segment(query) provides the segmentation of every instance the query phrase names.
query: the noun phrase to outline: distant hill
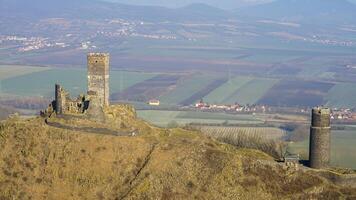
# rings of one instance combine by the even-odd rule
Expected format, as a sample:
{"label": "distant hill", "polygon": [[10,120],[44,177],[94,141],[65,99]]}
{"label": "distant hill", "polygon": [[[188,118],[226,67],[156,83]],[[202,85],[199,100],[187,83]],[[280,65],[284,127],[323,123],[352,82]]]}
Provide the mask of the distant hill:
{"label": "distant hill", "polygon": [[201,21],[224,20],[234,18],[245,20],[247,17],[251,17],[290,21],[304,22],[313,24],[337,24],[356,23],[356,5],[346,0],[278,0],[273,2],[237,9],[234,16],[232,11],[224,10],[214,7],[212,3],[195,3],[179,8],[168,8],[160,6],[153,6],[131,5],[110,2],[99,0],[75,0],[77,1],[67,0],[60,1],[54,0],[0,0],[0,17],[3,19],[14,17],[18,18],[33,19],[52,17],[62,17],[92,19],[99,19],[118,18],[151,21],[192,21],[197,20]]}
{"label": "distant hill", "polygon": [[121,3],[135,5],[142,5],[159,6],[163,6],[173,8],[177,8],[186,6],[192,4],[203,3],[212,6],[220,8],[229,10],[243,7],[248,6],[264,3],[274,1],[272,0],[253,0],[255,1],[247,0],[222,0],[224,1],[216,0],[178,0],[180,1],[174,0],[104,0],[107,1]]}
{"label": "distant hill", "polygon": [[113,3],[96,0],[74,0],[76,1],[66,0],[61,1],[53,0],[0,0],[0,16],[3,18],[15,17],[32,18],[36,19],[40,18],[55,17],[81,18],[90,19],[124,18],[129,19],[143,20],[147,21],[164,20],[178,21],[183,20],[209,20],[222,18],[226,18],[227,16],[226,12],[217,8],[209,6],[205,4],[194,4],[184,7],[176,9],[172,9],[158,6],[141,6],[129,5],[117,3]]}
{"label": "distant hill", "polygon": [[356,5],[346,0],[278,0],[274,2],[242,9],[237,10],[238,15],[273,19],[283,21],[293,21],[310,23],[325,24],[331,24],[338,23],[342,24],[349,23],[356,23]]}

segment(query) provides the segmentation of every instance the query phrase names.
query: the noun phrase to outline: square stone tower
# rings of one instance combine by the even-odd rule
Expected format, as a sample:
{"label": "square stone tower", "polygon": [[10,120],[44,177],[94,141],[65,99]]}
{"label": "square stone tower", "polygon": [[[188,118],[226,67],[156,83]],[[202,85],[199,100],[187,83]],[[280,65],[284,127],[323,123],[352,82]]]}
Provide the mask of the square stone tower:
{"label": "square stone tower", "polygon": [[105,53],[89,53],[87,57],[88,67],[88,92],[92,92],[96,93],[99,102],[102,107],[108,106],[109,104],[109,94],[110,96],[109,89],[109,54]]}

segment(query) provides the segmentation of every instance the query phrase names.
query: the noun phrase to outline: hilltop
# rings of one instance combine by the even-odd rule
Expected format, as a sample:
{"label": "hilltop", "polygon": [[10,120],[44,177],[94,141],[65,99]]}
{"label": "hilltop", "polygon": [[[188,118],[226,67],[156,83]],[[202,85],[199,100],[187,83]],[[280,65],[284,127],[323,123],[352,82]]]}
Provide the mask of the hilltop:
{"label": "hilltop", "polygon": [[154,127],[143,121],[136,119],[135,110],[131,106],[119,105],[105,109],[106,117],[106,123],[94,122],[78,116],[52,117],[46,120],[39,118],[24,120],[13,117],[0,125],[0,199],[301,199],[312,198],[316,199],[355,198],[356,193],[354,189],[334,184],[325,177],[333,177],[334,182],[340,175],[335,173],[291,168],[275,162],[270,156],[256,150],[240,149],[219,142],[195,132],[179,129],[162,129]]}

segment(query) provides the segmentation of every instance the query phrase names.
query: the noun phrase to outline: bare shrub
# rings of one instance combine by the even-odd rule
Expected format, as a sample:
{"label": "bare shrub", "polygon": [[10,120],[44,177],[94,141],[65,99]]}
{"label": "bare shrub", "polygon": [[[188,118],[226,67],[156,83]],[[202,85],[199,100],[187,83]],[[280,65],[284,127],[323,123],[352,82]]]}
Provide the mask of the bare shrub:
{"label": "bare shrub", "polygon": [[292,131],[290,133],[287,138],[287,141],[299,142],[308,139],[309,133],[309,127],[305,125],[299,125]]}
{"label": "bare shrub", "polygon": [[270,140],[266,139],[259,135],[255,134],[248,134],[240,133],[235,135],[219,136],[217,138],[218,140],[228,144],[230,144],[240,148],[246,148],[259,150],[264,152],[275,158],[279,158],[278,159],[282,157],[280,149],[281,142],[276,141],[274,140]]}
{"label": "bare shrub", "polygon": [[195,127],[195,129],[201,131],[205,135],[215,138],[220,141],[229,144],[233,145],[239,148],[255,149],[263,152],[277,159],[283,158],[286,152],[287,148],[286,143],[280,140],[274,139],[270,139],[266,137],[256,133],[247,131],[238,131],[234,132],[228,131],[212,132],[214,131],[205,132],[199,127]]}

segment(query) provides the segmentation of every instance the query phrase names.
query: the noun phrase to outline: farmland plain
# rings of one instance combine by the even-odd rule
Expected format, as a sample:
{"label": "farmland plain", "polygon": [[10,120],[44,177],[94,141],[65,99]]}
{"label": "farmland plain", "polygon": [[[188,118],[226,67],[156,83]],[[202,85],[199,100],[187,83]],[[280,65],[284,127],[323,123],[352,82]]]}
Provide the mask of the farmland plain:
{"label": "farmland plain", "polygon": [[239,89],[244,86],[247,82],[251,81],[254,78],[248,77],[241,77],[239,76],[229,80],[224,84],[215,90],[213,91],[208,95],[204,97],[204,99],[206,102],[213,103],[226,103],[225,100],[227,99]]}
{"label": "farmland plain", "polygon": [[216,79],[216,77],[199,75],[195,75],[191,76],[188,76],[180,80],[178,84],[170,90],[170,91],[159,98],[162,103],[167,104],[172,104],[176,105],[182,102],[201,90],[207,85],[209,84]]}
{"label": "farmland plain", "polygon": [[[53,94],[53,88],[55,83],[59,83],[73,95],[78,95],[86,91],[87,80],[86,75],[86,70],[74,68],[66,69],[55,68],[43,70],[29,68],[29,73],[24,73],[19,70],[19,75],[11,71],[8,72],[14,74],[1,80],[2,92],[22,96],[34,96],[51,97]],[[128,88],[137,83],[158,75],[153,73],[132,72],[122,71],[112,71],[111,74],[110,87],[113,92],[118,92],[127,88]]]}
{"label": "farmland plain", "polygon": [[232,104],[236,102],[240,104],[253,104],[257,103],[259,99],[265,95],[268,91],[270,89],[279,81],[274,79],[257,78],[251,80],[245,84],[240,88],[238,88],[235,92],[225,99],[224,100],[225,104],[226,103]]}
{"label": "farmland plain", "polygon": [[[284,79],[276,77],[272,78],[256,76],[245,76],[237,75],[233,73],[227,75],[224,67],[224,72],[220,73],[204,73],[199,72],[183,73],[161,73],[138,71],[112,70],[110,76],[110,85],[111,99],[116,102],[122,101],[139,102],[144,103],[151,99],[156,99],[160,100],[162,105],[166,106],[187,105],[195,104],[201,99],[208,103],[227,104],[232,104],[236,103],[243,104],[261,104],[279,106],[306,106],[310,107],[325,104],[331,107],[347,107],[352,108],[356,107],[355,91],[356,83],[350,82],[322,81],[297,78]],[[69,91],[72,96],[75,96],[86,91],[86,69],[82,68],[67,68],[20,66],[7,65],[0,67],[0,95],[29,96],[44,97],[48,98],[53,96],[53,87],[55,83],[60,83]],[[284,71],[278,67],[275,69],[281,72]],[[332,72],[325,72],[327,74]]]}
{"label": "farmland plain", "polygon": [[301,80],[283,80],[270,89],[263,98],[259,100],[259,103],[268,105],[279,106],[292,106],[296,104],[303,106],[311,107],[324,104],[324,97],[328,92],[334,85],[333,83],[322,82]]}
{"label": "farmland plain", "polygon": [[49,70],[50,69],[49,67],[31,66],[12,65],[0,65],[0,80],[2,80],[18,76],[32,73]]}
{"label": "farmland plain", "polygon": [[329,91],[325,98],[326,101],[328,106],[341,107],[356,107],[356,84],[354,83],[339,83],[329,90]]}

